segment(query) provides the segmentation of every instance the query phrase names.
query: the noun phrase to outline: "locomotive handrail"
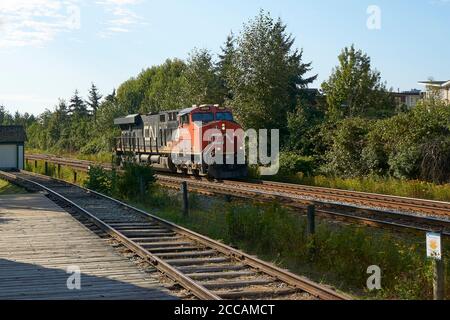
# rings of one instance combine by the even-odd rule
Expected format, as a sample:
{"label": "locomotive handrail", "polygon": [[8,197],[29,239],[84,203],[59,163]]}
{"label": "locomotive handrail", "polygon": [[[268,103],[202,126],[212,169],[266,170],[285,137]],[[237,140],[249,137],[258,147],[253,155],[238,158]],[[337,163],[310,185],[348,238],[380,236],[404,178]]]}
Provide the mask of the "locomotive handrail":
{"label": "locomotive handrail", "polygon": [[159,153],[158,139],[155,137],[154,142],[153,144],[151,138],[149,144],[146,138],[134,137],[122,137],[124,136],[115,138],[115,150],[126,152],[126,151],[131,152],[136,152],[141,153],[142,150],[144,154],[149,152],[146,151],[150,151],[150,153],[153,153],[153,150],[156,149],[156,153]]}

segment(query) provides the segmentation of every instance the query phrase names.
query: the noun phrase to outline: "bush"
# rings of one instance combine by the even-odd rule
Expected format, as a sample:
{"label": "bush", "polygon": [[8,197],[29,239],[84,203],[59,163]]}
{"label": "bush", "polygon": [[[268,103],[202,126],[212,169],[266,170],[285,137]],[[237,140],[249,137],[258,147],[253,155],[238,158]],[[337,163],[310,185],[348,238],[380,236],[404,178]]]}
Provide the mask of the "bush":
{"label": "bush", "polygon": [[88,179],[84,182],[84,186],[89,189],[105,194],[111,194],[113,187],[113,177],[111,172],[108,172],[99,166],[91,166],[88,173]]}
{"label": "bush", "polygon": [[367,143],[363,151],[363,159],[367,166],[370,173],[374,173],[382,175],[389,175],[403,179],[421,179],[438,183],[444,183],[450,181],[450,106],[442,103],[424,100],[409,112],[400,114],[388,119],[377,121],[368,134]]}
{"label": "bush", "polygon": [[135,163],[131,162],[124,162],[123,166],[124,172],[118,179],[117,191],[122,198],[129,199],[133,199],[137,197],[142,197],[147,194],[152,183],[156,180],[154,174],[152,167],[145,165],[139,165]]}
{"label": "bush", "polygon": [[87,179],[84,186],[95,191],[110,195],[127,200],[133,200],[140,197],[142,201],[144,196],[147,195],[152,186],[152,184],[155,180],[153,169],[149,166],[144,166],[136,164],[132,162],[124,162],[123,173],[119,174],[114,170],[109,172],[100,167],[94,166],[90,168]]}
{"label": "bush", "polygon": [[291,177],[296,175],[300,173],[307,176],[313,175],[315,168],[315,162],[314,158],[310,157],[305,157],[298,154],[294,152],[280,152],[280,168],[278,176],[283,177]]}
{"label": "bush", "polygon": [[369,120],[361,118],[350,118],[341,121],[333,135],[331,148],[325,155],[327,163],[323,168],[324,172],[333,175],[337,175],[345,177],[352,177],[365,174],[368,170],[367,166],[363,160],[363,150],[367,144],[367,135],[369,131],[371,122]]}

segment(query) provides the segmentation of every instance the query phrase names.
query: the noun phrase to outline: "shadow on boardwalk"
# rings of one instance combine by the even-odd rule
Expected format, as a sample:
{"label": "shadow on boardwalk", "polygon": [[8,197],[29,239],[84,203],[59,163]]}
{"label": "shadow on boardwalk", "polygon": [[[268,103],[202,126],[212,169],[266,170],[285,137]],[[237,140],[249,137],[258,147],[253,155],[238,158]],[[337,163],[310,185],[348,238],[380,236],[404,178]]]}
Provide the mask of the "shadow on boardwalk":
{"label": "shadow on boardwalk", "polygon": [[84,273],[81,268],[80,280],[81,290],[70,290],[67,285],[68,279],[70,284],[74,284],[73,278],[75,273],[69,273],[65,270],[46,268],[38,265],[16,262],[4,259],[0,259],[0,300],[57,300],[61,299],[68,300],[143,300],[161,300],[178,299],[167,292],[162,291],[158,286],[160,285],[147,277],[147,281],[143,281],[143,276],[137,277],[128,276],[131,281],[139,282],[137,285],[114,279],[116,277],[127,278],[119,272],[112,276],[113,270],[107,270],[107,267],[100,272],[108,272],[109,276],[95,276]]}

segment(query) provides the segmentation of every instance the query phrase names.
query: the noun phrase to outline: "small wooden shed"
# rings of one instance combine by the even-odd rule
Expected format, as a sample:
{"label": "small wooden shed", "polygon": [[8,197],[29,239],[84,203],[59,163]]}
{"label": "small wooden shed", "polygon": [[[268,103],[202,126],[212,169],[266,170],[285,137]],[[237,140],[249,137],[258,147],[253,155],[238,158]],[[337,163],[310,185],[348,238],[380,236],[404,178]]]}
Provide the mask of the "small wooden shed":
{"label": "small wooden shed", "polygon": [[20,170],[24,169],[25,155],[24,157],[25,142],[27,139],[25,131],[23,126],[0,126],[0,170]]}

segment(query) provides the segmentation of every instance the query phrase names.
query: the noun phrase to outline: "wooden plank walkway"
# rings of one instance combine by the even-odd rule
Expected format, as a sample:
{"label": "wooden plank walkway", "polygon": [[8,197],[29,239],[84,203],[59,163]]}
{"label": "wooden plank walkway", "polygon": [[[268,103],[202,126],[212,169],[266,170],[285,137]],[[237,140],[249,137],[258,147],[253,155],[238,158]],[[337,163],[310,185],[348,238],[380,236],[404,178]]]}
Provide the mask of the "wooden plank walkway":
{"label": "wooden plank walkway", "polygon": [[[157,272],[148,274],[138,269],[136,265],[115,251],[105,240],[100,238],[55,204],[40,194],[15,195],[0,196],[0,300],[71,299],[143,299],[147,300],[168,299],[176,299],[176,297],[160,285]],[[67,272],[68,267],[79,267],[81,274],[81,290],[68,290],[67,281],[72,274]]]}

